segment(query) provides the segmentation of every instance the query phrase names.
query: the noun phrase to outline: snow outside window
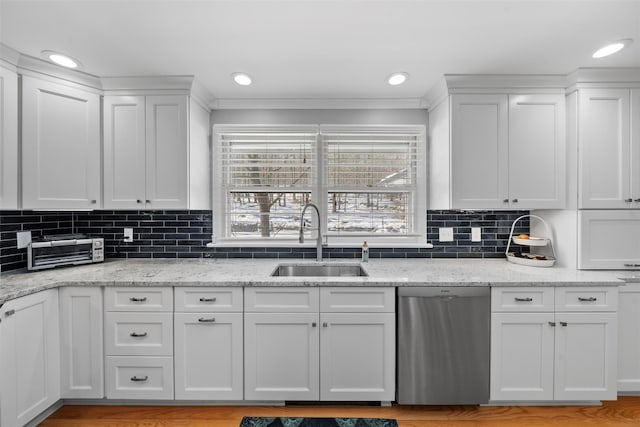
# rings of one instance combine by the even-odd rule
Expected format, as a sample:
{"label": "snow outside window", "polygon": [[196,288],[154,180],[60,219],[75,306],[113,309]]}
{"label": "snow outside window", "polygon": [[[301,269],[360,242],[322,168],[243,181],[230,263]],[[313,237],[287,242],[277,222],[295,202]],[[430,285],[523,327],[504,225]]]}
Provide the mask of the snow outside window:
{"label": "snow outside window", "polygon": [[[369,243],[396,246],[425,244],[426,185],[425,170],[425,126],[231,126],[215,125],[214,132],[216,173],[214,177],[214,234],[216,243],[297,245],[301,210],[310,201],[320,209],[323,238],[328,245],[361,245],[364,239]],[[307,241],[312,243],[317,231],[317,219],[313,210],[307,210],[304,221]]]}

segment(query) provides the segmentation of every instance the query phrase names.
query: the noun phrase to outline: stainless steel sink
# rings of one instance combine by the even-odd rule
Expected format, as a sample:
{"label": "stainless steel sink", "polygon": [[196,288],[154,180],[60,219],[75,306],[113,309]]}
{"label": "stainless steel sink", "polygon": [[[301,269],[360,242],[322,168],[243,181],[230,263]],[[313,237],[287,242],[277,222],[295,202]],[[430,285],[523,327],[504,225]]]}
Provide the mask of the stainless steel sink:
{"label": "stainless steel sink", "polygon": [[355,277],[368,276],[368,273],[358,264],[279,264],[271,274],[271,276],[306,277]]}

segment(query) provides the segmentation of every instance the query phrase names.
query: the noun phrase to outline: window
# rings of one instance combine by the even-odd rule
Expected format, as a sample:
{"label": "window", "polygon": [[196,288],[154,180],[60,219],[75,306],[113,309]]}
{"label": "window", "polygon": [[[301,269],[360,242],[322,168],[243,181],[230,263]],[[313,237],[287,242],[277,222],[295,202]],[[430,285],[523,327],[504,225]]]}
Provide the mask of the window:
{"label": "window", "polygon": [[[217,243],[297,244],[301,210],[309,201],[318,206],[321,216],[321,228],[328,245],[361,244],[364,239],[373,244],[409,245],[425,243],[426,186],[425,167],[425,126],[231,126],[215,125],[214,130],[214,161],[216,173],[214,177],[214,231]],[[314,210],[307,210],[304,221],[306,234],[318,228]]]}

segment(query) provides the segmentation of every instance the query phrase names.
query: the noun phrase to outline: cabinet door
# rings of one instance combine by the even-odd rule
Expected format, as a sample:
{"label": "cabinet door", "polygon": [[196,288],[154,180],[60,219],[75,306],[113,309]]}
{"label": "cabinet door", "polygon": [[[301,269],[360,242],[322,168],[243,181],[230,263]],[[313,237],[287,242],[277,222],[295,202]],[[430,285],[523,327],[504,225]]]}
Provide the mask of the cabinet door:
{"label": "cabinet door", "polygon": [[319,400],[319,330],[317,313],[245,313],[245,400]]}
{"label": "cabinet door", "polygon": [[555,390],[554,395],[556,400],[615,400],[617,395],[617,313],[556,313],[555,362]]}
{"label": "cabinet door", "polygon": [[631,147],[630,151],[631,165],[631,197],[633,200],[632,207],[636,208],[640,208],[640,89],[631,89],[631,132],[630,137]]}
{"label": "cabinet door", "polygon": [[103,341],[103,325],[102,288],[64,287],[59,290],[61,331],[61,393],[63,398],[104,398]]}
{"label": "cabinet door", "polygon": [[191,400],[243,400],[243,324],[242,313],[176,313],[174,319],[175,349],[174,353],[175,367],[175,398]]}
{"label": "cabinet door", "polygon": [[554,400],[554,329],[553,325],[554,318],[552,313],[492,313],[491,342],[491,366],[490,393],[492,401],[501,401]]}
{"label": "cabinet door", "polygon": [[16,73],[0,66],[0,209],[18,209],[18,78]]}
{"label": "cabinet door", "polygon": [[144,207],[145,196],[145,100],[143,96],[104,96],[104,209],[139,209]]}
{"label": "cabinet door", "polygon": [[626,200],[630,197],[630,108],[629,89],[584,89],[579,92],[579,208],[626,208],[632,205]]}
{"label": "cabinet door", "polygon": [[321,324],[320,360],[321,384],[320,399],[331,401],[374,401],[391,401],[395,399],[395,313],[359,313],[355,314],[339,313],[323,313],[320,318]]}
{"label": "cabinet door", "polygon": [[640,392],[640,284],[633,283],[619,287],[618,330],[618,391],[633,392]]}
{"label": "cabinet door", "polygon": [[508,108],[506,95],[452,95],[451,100],[451,152],[452,208],[501,208],[508,207],[508,184]]}
{"label": "cabinet door", "polygon": [[146,192],[147,208],[158,209],[180,208],[184,209],[188,208],[188,96],[146,96]]}
{"label": "cabinet door", "polygon": [[10,301],[3,305],[0,314],[2,321],[2,336],[0,366],[2,380],[0,384],[2,399],[0,411],[0,426],[22,426],[60,399],[60,364],[58,298],[58,290],[54,289],[40,292]]}
{"label": "cabinet door", "polygon": [[637,268],[640,264],[640,210],[600,210],[590,211],[583,210],[578,212],[578,269],[616,269]]}
{"label": "cabinet door", "polygon": [[22,165],[23,209],[44,208],[99,208],[101,164],[100,153],[100,102],[97,94],[29,77],[22,76]]}
{"label": "cabinet door", "polygon": [[565,159],[565,100],[563,94],[538,94],[534,95],[509,95],[509,197],[511,207],[519,209],[544,208],[565,208],[565,176],[566,172]]}

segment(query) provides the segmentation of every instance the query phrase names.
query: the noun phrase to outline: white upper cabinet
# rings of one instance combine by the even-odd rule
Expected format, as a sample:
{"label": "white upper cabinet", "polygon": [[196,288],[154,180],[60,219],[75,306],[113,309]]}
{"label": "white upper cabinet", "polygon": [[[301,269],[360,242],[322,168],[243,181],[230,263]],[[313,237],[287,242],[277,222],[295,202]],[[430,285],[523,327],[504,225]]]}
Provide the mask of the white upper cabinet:
{"label": "white upper cabinet", "polygon": [[18,77],[16,73],[0,66],[0,209],[17,209],[18,207]]}
{"label": "white upper cabinet", "polygon": [[145,148],[146,144],[145,135],[145,96],[105,96],[103,109],[104,125],[104,207],[108,209],[133,208],[143,207],[146,199],[145,178]]}
{"label": "white upper cabinet", "polygon": [[189,134],[189,125],[188,120],[189,102],[187,96],[147,96],[146,101],[146,138],[147,142],[146,159],[146,194],[152,208],[187,208],[189,192],[188,184]]}
{"label": "white upper cabinet", "polygon": [[132,209],[147,208],[156,209],[189,208],[189,98],[185,94],[171,96],[104,96],[104,207],[112,209]]}
{"label": "white upper cabinet", "polygon": [[640,267],[640,210],[580,210],[578,214],[578,269],[610,269],[614,270],[633,269]]}
{"label": "white upper cabinet", "polygon": [[[552,209],[564,208],[566,204],[566,171],[565,102],[563,93],[507,94],[455,94],[430,112],[430,209]],[[450,120],[450,134],[446,129]],[[444,111],[449,105],[449,112]]]}
{"label": "white upper cabinet", "polygon": [[534,95],[509,95],[509,190],[510,206],[514,208],[558,208],[564,206],[566,194],[565,181],[566,160],[565,145],[565,97],[561,94],[538,94]]}
{"label": "white upper cabinet", "polygon": [[23,209],[45,208],[49,209],[88,208],[99,208],[101,196],[100,173],[101,169],[100,136],[100,101],[99,94],[23,75],[22,80],[22,175]]}
{"label": "white upper cabinet", "polygon": [[[632,137],[631,132],[632,108],[631,104],[632,92],[635,110],[640,108],[640,96],[637,90],[621,89],[584,89],[579,91],[579,125],[578,129],[579,159],[579,208],[640,208],[640,145],[638,132]],[[636,117],[632,119],[636,125],[640,120]]]}
{"label": "white upper cabinet", "polygon": [[506,95],[453,95],[451,103],[451,132],[452,204],[454,208],[484,208],[507,207],[503,200],[508,198],[508,107]]}

